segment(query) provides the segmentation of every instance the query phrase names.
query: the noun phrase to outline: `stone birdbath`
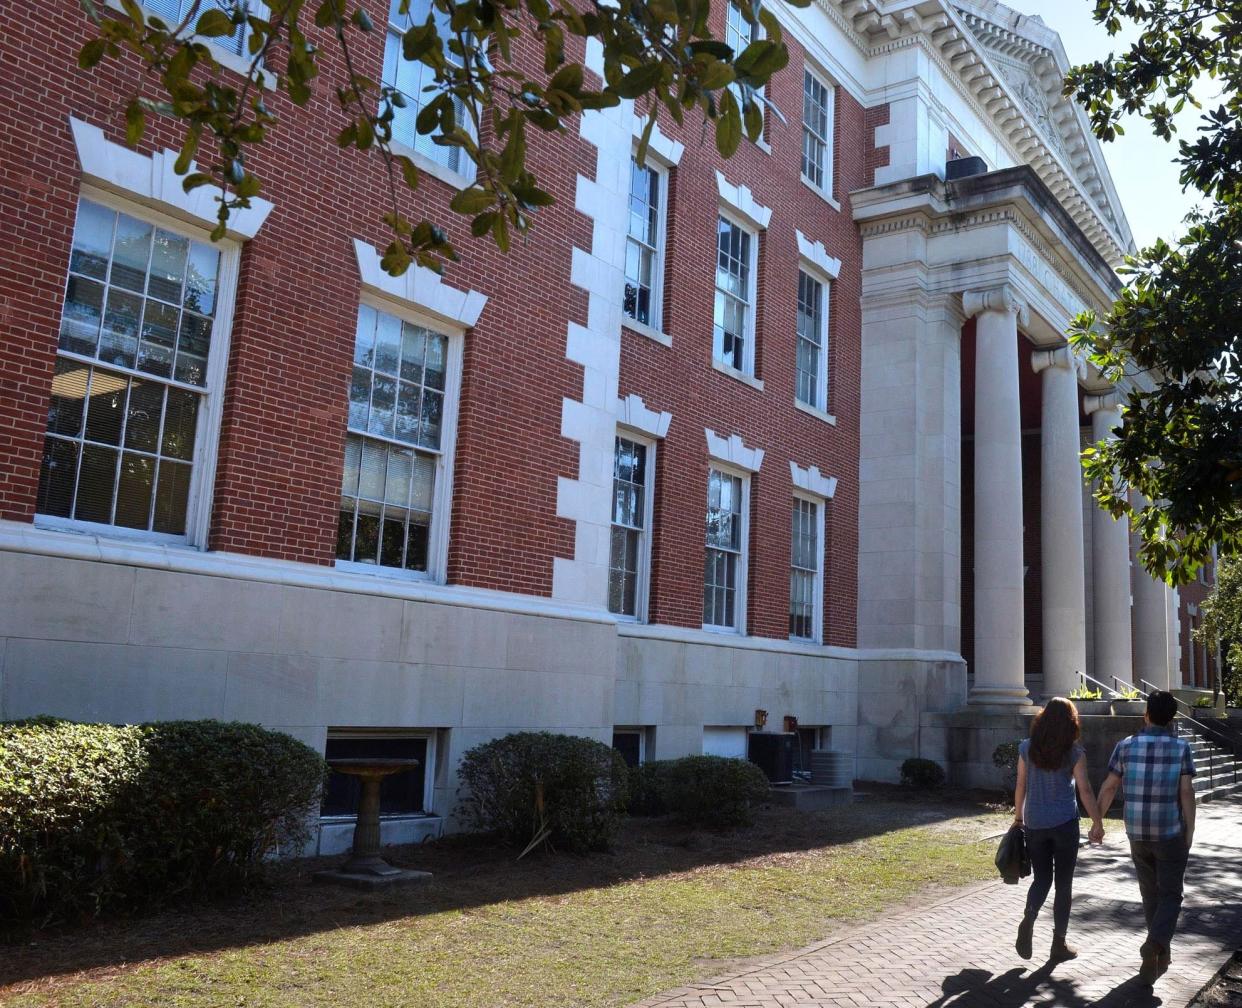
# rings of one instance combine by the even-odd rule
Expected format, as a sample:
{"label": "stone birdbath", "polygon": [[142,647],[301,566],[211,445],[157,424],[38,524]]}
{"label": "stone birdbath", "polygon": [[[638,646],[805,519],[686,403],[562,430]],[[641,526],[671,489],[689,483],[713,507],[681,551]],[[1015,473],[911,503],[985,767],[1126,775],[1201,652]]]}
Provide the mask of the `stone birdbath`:
{"label": "stone birdbath", "polygon": [[350,858],[339,868],[315,873],[316,880],[353,886],[359,888],[369,888],[428,881],[431,873],[398,868],[380,857],[380,786],[385,777],[412,769],[420,764],[418,760],[407,758],[343,758],[327,760],[333,771],[360,778],[361,792]]}

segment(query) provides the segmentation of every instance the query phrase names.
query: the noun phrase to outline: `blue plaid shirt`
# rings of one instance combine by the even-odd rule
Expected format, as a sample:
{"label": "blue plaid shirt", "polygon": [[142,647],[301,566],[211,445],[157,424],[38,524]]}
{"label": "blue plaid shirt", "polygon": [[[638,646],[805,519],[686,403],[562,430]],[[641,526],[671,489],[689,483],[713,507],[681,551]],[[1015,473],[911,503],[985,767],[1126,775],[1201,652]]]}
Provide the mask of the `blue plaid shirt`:
{"label": "blue plaid shirt", "polygon": [[1133,840],[1158,841],[1179,836],[1183,831],[1179,800],[1180,777],[1196,773],[1189,744],[1178,738],[1174,728],[1149,725],[1137,734],[1117,743],[1107,769],[1123,778],[1124,814],[1127,835]]}

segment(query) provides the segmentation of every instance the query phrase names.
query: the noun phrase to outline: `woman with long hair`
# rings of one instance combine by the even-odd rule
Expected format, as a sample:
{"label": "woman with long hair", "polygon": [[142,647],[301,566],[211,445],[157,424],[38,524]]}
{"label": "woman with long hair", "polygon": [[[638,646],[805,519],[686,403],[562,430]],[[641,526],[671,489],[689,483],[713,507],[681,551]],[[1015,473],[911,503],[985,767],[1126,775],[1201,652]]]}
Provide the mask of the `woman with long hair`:
{"label": "woman with long hair", "polygon": [[1023,959],[1031,959],[1034,922],[1054,882],[1053,931],[1050,959],[1060,961],[1076,958],[1077,950],[1065,941],[1072,899],[1072,883],[1080,839],[1078,807],[1074,787],[1093,823],[1089,833],[1090,842],[1099,843],[1103,837],[1102,820],[1088,779],[1085,752],[1080,743],[1081,727],[1077,710],[1071,701],[1055,696],[1034,719],[1030,738],[1020,743],[1015,803],[1015,823],[1023,825],[1034,877],[1027,894],[1025,913],[1017,931],[1016,951]]}

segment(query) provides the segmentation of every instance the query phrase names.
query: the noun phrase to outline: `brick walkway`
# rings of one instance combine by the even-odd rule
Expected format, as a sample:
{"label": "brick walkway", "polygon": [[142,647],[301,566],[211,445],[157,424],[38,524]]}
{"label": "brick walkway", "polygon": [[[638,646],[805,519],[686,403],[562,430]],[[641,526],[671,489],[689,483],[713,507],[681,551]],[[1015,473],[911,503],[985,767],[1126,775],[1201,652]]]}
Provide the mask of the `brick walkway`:
{"label": "brick walkway", "polygon": [[1104,848],[1081,848],[1069,939],[1080,947],[1080,959],[1054,967],[1042,961],[1051,936],[1051,895],[1036,927],[1036,957],[1027,963],[1017,957],[1012,944],[1028,879],[1018,888],[995,881],[968,888],[940,902],[852,928],[841,935],[793,953],[767,958],[740,972],[647,999],[633,1008],[702,1008],[725,1005],[737,1008],[808,1008],[890,1006],[905,1008],[1016,1008],[1028,1005],[1119,1008],[1184,1008],[1242,943],[1242,800],[1228,799],[1200,806],[1195,848],[1187,875],[1186,898],[1169,972],[1149,989],[1136,978],[1143,916],[1121,823],[1113,821]]}

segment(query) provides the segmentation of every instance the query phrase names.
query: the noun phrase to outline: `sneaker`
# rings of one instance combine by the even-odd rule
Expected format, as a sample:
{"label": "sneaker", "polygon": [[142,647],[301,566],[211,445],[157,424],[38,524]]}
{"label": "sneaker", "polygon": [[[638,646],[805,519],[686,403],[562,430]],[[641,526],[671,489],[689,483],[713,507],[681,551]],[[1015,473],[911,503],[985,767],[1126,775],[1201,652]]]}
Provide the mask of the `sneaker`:
{"label": "sneaker", "polygon": [[1144,942],[1140,949],[1142,960],[1139,972],[1139,979],[1151,986],[1161,974],[1160,963],[1162,951],[1158,945],[1149,940]]}
{"label": "sneaker", "polygon": [[1024,916],[1019,926],[1015,947],[1017,954],[1023,959],[1030,960],[1033,954],[1033,934],[1034,918]]}
{"label": "sneaker", "polygon": [[1064,936],[1060,936],[1054,935],[1050,952],[1050,959],[1055,962],[1060,962],[1072,960],[1077,958],[1079,953],[1076,947],[1066,942]]}

